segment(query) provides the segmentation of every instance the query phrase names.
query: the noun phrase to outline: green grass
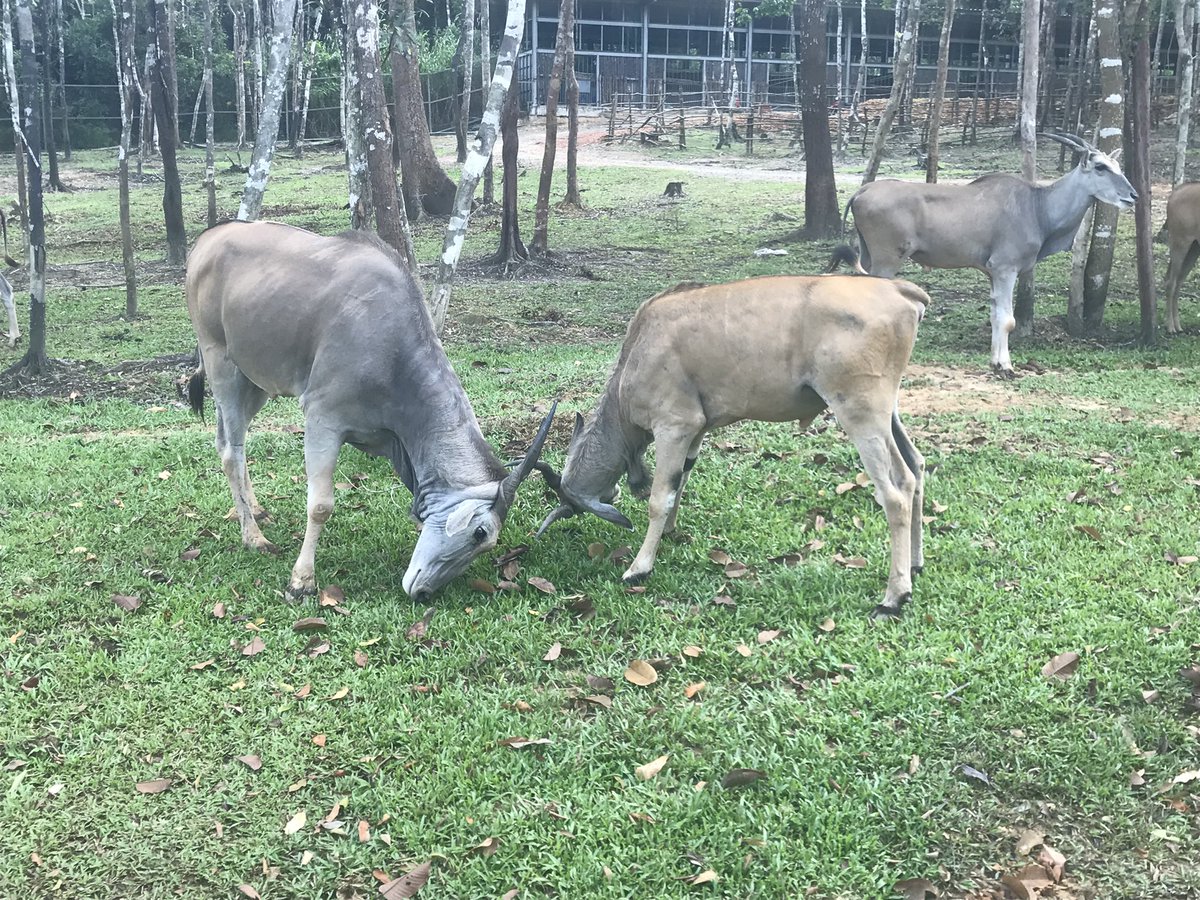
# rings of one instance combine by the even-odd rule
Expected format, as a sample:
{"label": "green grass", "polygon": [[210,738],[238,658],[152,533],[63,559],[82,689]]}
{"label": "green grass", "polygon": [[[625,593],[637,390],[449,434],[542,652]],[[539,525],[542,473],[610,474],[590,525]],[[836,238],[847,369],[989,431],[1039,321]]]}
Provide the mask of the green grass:
{"label": "green grass", "polygon": [[[126,398],[105,398],[100,375],[72,402],[66,380],[44,397],[0,403],[0,659],[0,896],[234,896],[244,882],[266,897],[375,895],[375,870],[394,876],[432,858],[428,897],[691,897],[886,898],[897,879],[924,875],[954,897],[1022,867],[1013,847],[1020,830],[1039,827],[1067,858],[1069,884],[1102,897],[1173,898],[1200,891],[1195,784],[1169,784],[1197,763],[1196,716],[1179,669],[1196,661],[1200,567],[1168,559],[1200,555],[1195,514],[1200,445],[1193,409],[1200,341],[1187,335],[1154,352],[1121,346],[1137,316],[1124,267],[1117,271],[1109,319],[1117,338],[1105,345],[1066,342],[1048,317],[1061,315],[1065,267],[1058,257],[1039,266],[1039,335],[1014,350],[1049,370],[1005,386],[1007,408],[938,412],[905,405],[914,439],[928,458],[926,564],[903,622],[872,626],[866,615],[882,595],[887,565],[885,519],[867,490],[836,491],[861,465],[837,427],[746,424],[723,431],[702,453],[679,519],[687,539],[665,541],[645,593],[627,593],[608,554],[640,539],[597,520],[569,519],[536,543],[528,537],[551,506],[538,480],[524,487],[506,525],[501,549],[529,542],[513,590],[483,595],[462,578],[444,590],[424,640],[405,637],[420,614],[398,583],[415,539],[406,492],[382,461],[343,451],[336,511],[318,549],[318,579],[345,589],[345,614],[281,598],[305,520],[299,409],[292,400],[269,404],[251,433],[251,467],[280,557],[244,552],[207,424],[189,416],[164,372],[154,372]],[[664,170],[599,168],[582,172],[589,211],[551,223],[560,270],[512,280],[469,271],[455,292],[447,349],[493,445],[529,438],[539,402],[562,401],[547,457],[560,464],[572,414],[595,404],[628,317],[643,298],[675,281],[817,270],[829,246],[789,245],[790,256],[756,259],[752,250],[793,226],[769,215],[803,213],[797,186],[688,173],[685,203],[659,203]],[[48,198],[55,223],[49,261],[88,273],[50,279],[50,354],[104,366],[186,350],[192,342],[178,282],[152,266],[142,289],[143,318],[125,323],[113,232],[112,189]],[[983,280],[975,273],[912,274],[936,299],[918,340],[918,362],[982,373],[987,357]],[[331,155],[279,160],[266,203],[286,219],[331,232],[341,226],[344,186]],[[145,263],[160,253],[155,186],[138,190],[138,235]],[[293,622],[320,613],[330,650],[310,658]],[[639,688],[621,677],[631,659],[662,660],[658,683]],[[481,257],[495,241],[495,216],[476,215],[467,256]],[[1042,665],[1065,650],[1080,653],[1079,669],[1065,682],[1042,678]],[[733,767],[762,769],[766,779],[738,789],[718,784]],[[719,547],[753,572],[731,580],[707,556]],[[418,226],[421,259],[435,258],[440,223]],[[639,781],[635,768],[670,753],[658,777]],[[126,614],[110,601],[113,593],[138,595],[142,607]],[[643,530],[646,506],[627,497],[621,506]],[[511,736],[550,740],[519,751],[497,743]],[[199,230],[200,193],[188,191],[189,228]],[[171,778],[165,793],[141,795],[136,783]],[[721,880],[703,887],[682,880],[710,867]],[[495,582],[498,572],[483,558],[467,574]],[[220,194],[231,209],[239,179],[227,175]],[[990,788],[965,777],[964,764],[988,773]],[[806,558],[791,568],[770,559],[795,550]],[[283,827],[301,809],[308,823],[290,836]],[[553,597],[527,584],[536,575],[556,585]],[[81,165],[105,172],[105,159],[80,153]],[[588,686],[588,675],[613,679],[612,692]],[[837,555],[867,559],[862,570],[840,566]],[[257,636],[267,649],[251,657],[239,651]],[[600,692],[612,696],[610,709],[583,699]],[[486,838],[500,839],[492,856],[475,850]],[[339,827],[319,825],[337,803]],[[261,756],[257,773],[237,757]],[[581,594],[596,614],[577,614]]]}

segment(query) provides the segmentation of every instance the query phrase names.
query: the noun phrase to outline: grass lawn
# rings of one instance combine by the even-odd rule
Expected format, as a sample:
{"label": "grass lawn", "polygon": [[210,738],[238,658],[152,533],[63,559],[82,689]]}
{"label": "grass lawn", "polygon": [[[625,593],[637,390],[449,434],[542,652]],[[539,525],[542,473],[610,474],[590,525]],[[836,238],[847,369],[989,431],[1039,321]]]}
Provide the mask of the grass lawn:
{"label": "grass lawn", "polygon": [[[926,563],[903,621],[873,625],[866,616],[884,592],[887,525],[868,488],[856,485],[859,457],[830,418],[808,429],[748,422],[710,437],[688,486],[677,539],[665,541],[646,588],[626,591],[618,579],[647,522],[644,502],[621,500],[638,533],[576,517],[530,540],[553,501],[535,477],[520,492],[498,550],[528,548],[505,567],[485,558],[440,594],[428,626],[399,583],[415,538],[407,492],[383,461],[343,449],[335,512],[317,553],[318,580],[343,592],[291,606],[281,596],[305,526],[301,415],[294,400],[270,403],[251,428],[250,464],[278,558],[243,551],[208,422],[192,417],[174,391],[180,369],[147,361],[192,347],[179,273],[163,267],[159,183],[134,190],[142,316],[126,322],[111,156],[80,152],[63,173],[79,190],[49,197],[49,353],[63,361],[53,379],[0,402],[0,897],[372,897],[383,882],[431,862],[424,898],[890,897],[905,879],[926,879],[946,897],[997,898],[1061,854],[1066,870],[1043,896],[1164,899],[1200,896],[1200,713],[1185,670],[1199,660],[1200,343],[1195,306],[1184,303],[1185,334],[1150,352],[1133,348],[1137,312],[1131,221],[1123,216],[1106,341],[1077,343],[1062,332],[1068,258],[1041,263],[1036,337],[1014,344],[1015,383],[987,377],[986,282],[975,272],[907,273],[932,294],[901,408],[928,462]],[[445,344],[493,446],[524,445],[551,398],[561,406],[545,457],[560,466],[574,415],[595,405],[629,317],[643,299],[674,282],[820,270],[831,245],[786,244],[788,256],[753,256],[803,217],[801,184],[720,176],[683,162],[680,170],[599,164],[580,170],[587,210],[551,219],[552,262],[508,278],[476,264],[497,242],[495,210],[474,216]],[[277,158],[264,215],[331,233],[345,222],[345,176],[334,153]],[[199,155],[184,155],[189,233],[204,227]],[[443,222],[417,226],[418,257],[437,259]],[[223,172],[217,194],[224,214],[235,212],[242,176]],[[642,686],[624,677],[635,659],[650,664],[657,681]],[[686,180],[683,202],[660,199],[666,180]],[[536,170],[519,181],[529,224]],[[319,616],[325,630],[297,631],[298,620]],[[1042,668],[1063,653],[1063,673],[1046,678]]]}

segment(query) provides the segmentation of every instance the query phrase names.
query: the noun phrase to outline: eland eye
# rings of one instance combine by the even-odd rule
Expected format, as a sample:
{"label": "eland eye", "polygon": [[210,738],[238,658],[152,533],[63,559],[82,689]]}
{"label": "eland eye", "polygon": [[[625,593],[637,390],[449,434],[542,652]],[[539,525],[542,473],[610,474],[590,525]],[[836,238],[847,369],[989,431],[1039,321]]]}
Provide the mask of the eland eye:
{"label": "eland eye", "polygon": [[1096,163],[1094,167],[1096,171],[1101,172],[1106,172],[1110,170],[1107,165],[1103,163]]}
{"label": "eland eye", "polygon": [[474,539],[476,543],[483,543],[487,537],[487,530],[482,526],[477,526],[474,532]]}

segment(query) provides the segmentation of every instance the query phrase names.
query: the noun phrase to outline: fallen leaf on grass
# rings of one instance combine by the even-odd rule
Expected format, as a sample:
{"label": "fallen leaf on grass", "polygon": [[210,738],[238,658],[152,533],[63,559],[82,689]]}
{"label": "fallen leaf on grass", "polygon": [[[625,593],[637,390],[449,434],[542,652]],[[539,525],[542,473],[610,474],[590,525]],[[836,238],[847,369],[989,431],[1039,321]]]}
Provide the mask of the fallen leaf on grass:
{"label": "fallen leaf on grass", "polygon": [[708,553],[709,560],[718,565],[723,566],[728,565],[732,560],[728,553],[719,548],[715,548]]}
{"label": "fallen leaf on grass", "polygon": [[255,637],[250,643],[243,647],[241,652],[243,656],[251,657],[263,652],[266,648],[264,643],[261,638]]}
{"label": "fallen leaf on grass", "polygon": [[359,842],[364,843],[368,842],[370,839],[370,831],[369,822],[366,820],[359,820],[357,824],[357,831]]}
{"label": "fallen leaf on grass", "polygon": [[691,658],[698,658],[703,652],[699,646],[689,645],[682,648],[682,654]]}
{"label": "fallen leaf on grass", "polygon": [[318,636],[312,636],[301,652],[305,656],[312,659],[329,652],[331,648],[330,642]]}
{"label": "fallen leaf on grass", "polygon": [[180,553],[180,561],[192,561],[196,559],[200,556],[201,552],[200,548],[188,548]]}
{"label": "fallen leaf on grass", "polygon": [[285,835],[293,835],[302,829],[305,825],[307,821],[306,811],[300,810],[291,817],[284,827],[284,831]]}
{"label": "fallen leaf on grass", "polygon": [[1072,675],[1078,666],[1080,659],[1079,654],[1073,651],[1067,651],[1052,658],[1041,670],[1042,676],[1048,679],[1055,678],[1065,681]]}
{"label": "fallen leaf on grass", "polygon": [[502,895],[501,900],[515,900],[519,895],[519,889],[513,888],[508,891]]}
{"label": "fallen leaf on grass", "polygon": [[550,738],[542,738],[532,739],[521,737],[512,737],[498,741],[498,745],[508,747],[515,750],[523,749],[534,746],[547,745],[551,743]]}
{"label": "fallen leaf on grass", "polygon": [[1040,845],[1044,842],[1045,836],[1043,832],[1030,829],[1025,829],[1018,838],[1015,849],[1016,855],[1020,857],[1028,856],[1034,848]]}
{"label": "fallen leaf on grass", "polygon": [[640,780],[647,781],[655,777],[665,765],[669,758],[670,754],[665,754],[650,762],[636,768],[635,773]]}
{"label": "fallen leaf on grass", "polygon": [[983,784],[992,788],[993,783],[987,773],[983,771],[966,764],[962,764],[957,768],[967,778]]}
{"label": "fallen leaf on grass", "polygon": [[714,883],[718,881],[719,877],[715,871],[711,869],[707,869],[699,874],[685,878],[684,882],[693,885],[700,885],[710,883]]}
{"label": "fallen leaf on grass", "polygon": [[761,630],[757,636],[757,641],[761,646],[776,639],[782,633],[781,630]]}
{"label": "fallen leaf on grass", "polygon": [[1058,882],[1062,880],[1067,860],[1063,854],[1051,846],[1044,845],[1038,857],[1038,862],[1047,872],[1054,881]]}
{"label": "fallen leaf on grass", "polygon": [[495,586],[491,582],[477,578],[472,578],[468,583],[469,589],[486,594],[494,594],[496,590]]}
{"label": "fallen leaf on grass", "polygon": [[604,695],[595,694],[586,696],[582,699],[588,703],[600,706],[607,709],[612,708],[612,699]]}
{"label": "fallen leaf on grass", "polygon": [[171,786],[174,780],[167,778],[162,778],[139,782],[135,785],[136,789],[139,793],[151,795],[161,793]]}
{"label": "fallen leaf on grass", "polygon": [[418,891],[427,883],[431,872],[431,861],[426,861],[399,878],[390,881],[380,887],[378,892],[387,900],[406,900],[415,896]]}
{"label": "fallen leaf on grass", "polygon": [[859,485],[854,482],[845,482],[838,484],[835,488],[835,494],[840,496],[841,495],[859,487]]}
{"label": "fallen leaf on grass", "polygon": [[369,657],[367,653],[361,649],[359,650],[355,650],[353,657],[355,664],[360,668],[365,668],[369,662]]}
{"label": "fallen leaf on grass", "polygon": [[1200,779],[1200,770],[1190,770],[1179,773],[1172,779],[1172,783],[1179,784],[1189,783],[1198,779]]}
{"label": "fallen leaf on grass", "polygon": [[541,577],[536,576],[528,578],[528,583],[537,590],[550,595],[556,594],[556,588],[550,581]]}
{"label": "fallen leaf on grass", "polygon": [[127,612],[132,612],[138,609],[142,605],[142,601],[136,596],[131,595],[113,594],[111,597],[112,602],[121,609]]}
{"label": "fallen leaf on grass", "polygon": [[725,576],[732,579],[737,579],[745,577],[751,573],[751,569],[743,563],[737,561],[733,561],[726,565],[723,570]]}
{"label": "fallen leaf on grass", "polygon": [[615,690],[615,686],[612,680],[603,676],[589,675],[585,677],[586,684],[594,691],[611,693]]}
{"label": "fallen leaf on grass", "polygon": [[1145,770],[1143,769],[1132,771],[1129,778],[1130,787],[1133,788],[1145,786],[1146,783],[1144,778]]}
{"label": "fallen leaf on grass", "polygon": [[893,891],[901,895],[904,900],[926,900],[927,895],[931,895],[936,898],[940,895],[934,884],[925,878],[912,878],[899,881],[893,885]]}
{"label": "fallen leaf on grass", "polygon": [[214,618],[223,619],[226,613],[226,608],[224,602],[217,602],[214,606],[211,613]]}
{"label": "fallen leaf on grass", "polygon": [[488,857],[494,855],[499,848],[501,840],[497,837],[489,837],[478,844],[471,848],[470,853]]}
{"label": "fallen leaf on grass", "polygon": [[237,760],[243,763],[253,771],[258,772],[262,767],[262,762],[260,757],[256,755],[245,755],[237,757]]}
{"label": "fallen leaf on grass", "polygon": [[210,659],[193,664],[188,668],[191,670],[199,671],[213,666],[215,663],[215,659]]}
{"label": "fallen leaf on grass", "polygon": [[312,688],[311,683],[307,683],[294,692],[293,697],[296,699],[303,699],[309,696],[311,693]]}
{"label": "fallen leaf on grass", "polygon": [[406,632],[406,638],[410,640],[421,640],[425,635],[432,618],[435,612],[435,608],[431,607],[426,609],[421,619],[413,623]]}
{"label": "fallen leaf on grass", "polygon": [[1020,900],[1039,900],[1042,889],[1054,883],[1045,869],[1039,865],[1029,865],[1012,875],[1006,875],[1001,878],[1002,883]]}
{"label": "fallen leaf on grass", "polygon": [[327,698],[330,701],[337,701],[345,698],[349,692],[349,686],[344,686],[340,688]]}
{"label": "fallen leaf on grass", "polygon": [[834,631],[836,627],[835,621],[831,618],[825,618],[818,626],[819,630],[826,633],[830,633]]}
{"label": "fallen leaf on grass", "polygon": [[703,681],[690,684],[685,688],[684,692],[686,699],[691,699],[698,693],[706,688],[706,682]]}
{"label": "fallen leaf on grass", "polygon": [[555,661],[560,657],[562,650],[561,642],[554,642],[542,658],[545,661]]}
{"label": "fallen leaf on grass", "polygon": [[753,653],[752,649],[744,643],[740,643],[735,648],[736,652],[737,652],[744,657],[750,657]]}
{"label": "fallen leaf on grass", "polygon": [[308,617],[297,621],[292,625],[292,630],[297,633],[303,633],[324,631],[328,628],[326,620],[322,617]]}
{"label": "fallen leaf on grass", "polygon": [[1154,688],[1149,690],[1142,690],[1141,693],[1144,703],[1151,704],[1158,700],[1160,696],[1160,692]]}
{"label": "fallen leaf on grass", "polygon": [[246,883],[238,885],[238,891],[251,900],[260,900],[260,895],[254,887]]}
{"label": "fallen leaf on grass", "polygon": [[606,551],[606,547],[603,543],[593,542],[587,545],[586,551],[589,559],[596,559],[604,555]]}
{"label": "fallen leaf on grass", "polygon": [[1093,526],[1089,525],[1075,525],[1075,530],[1085,535],[1094,541],[1098,543],[1102,542],[1103,538],[1099,530]]}
{"label": "fallen leaf on grass", "polygon": [[634,659],[624,673],[626,680],[636,685],[643,686],[648,686],[658,681],[658,672],[648,663],[639,659]]}
{"label": "fallen leaf on grass", "polygon": [[858,569],[866,568],[868,562],[864,557],[858,556],[847,558],[843,557],[839,552],[834,555],[834,561],[847,568]]}
{"label": "fallen leaf on grass", "polygon": [[319,606],[324,607],[337,606],[342,604],[345,599],[344,593],[338,585],[333,584],[325,586],[321,591],[319,598]]}
{"label": "fallen leaf on grass", "polygon": [[1193,555],[1178,555],[1171,551],[1167,551],[1164,555],[1165,559],[1174,565],[1181,566],[1187,566],[1200,561],[1200,557]]}
{"label": "fallen leaf on grass", "polygon": [[327,736],[323,733],[313,735],[312,743],[317,746],[322,748],[326,746]]}
{"label": "fallen leaf on grass", "polygon": [[766,778],[766,773],[761,770],[749,768],[733,768],[721,779],[720,783],[723,788],[732,788],[750,785],[759,780]]}

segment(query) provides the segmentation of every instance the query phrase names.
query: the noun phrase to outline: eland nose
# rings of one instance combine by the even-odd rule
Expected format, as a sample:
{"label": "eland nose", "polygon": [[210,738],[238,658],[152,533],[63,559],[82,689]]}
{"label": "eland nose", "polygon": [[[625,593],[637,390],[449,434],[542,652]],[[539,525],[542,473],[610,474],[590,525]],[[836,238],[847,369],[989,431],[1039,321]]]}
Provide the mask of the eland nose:
{"label": "eland nose", "polygon": [[432,591],[426,588],[420,588],[412,595],[412,599],[417,602],[426,602],[432,595]]}

